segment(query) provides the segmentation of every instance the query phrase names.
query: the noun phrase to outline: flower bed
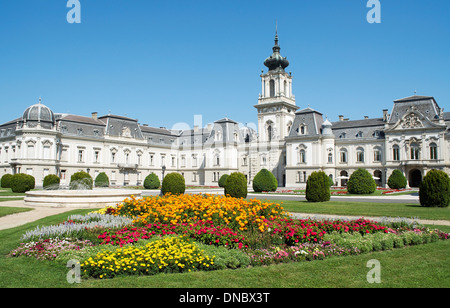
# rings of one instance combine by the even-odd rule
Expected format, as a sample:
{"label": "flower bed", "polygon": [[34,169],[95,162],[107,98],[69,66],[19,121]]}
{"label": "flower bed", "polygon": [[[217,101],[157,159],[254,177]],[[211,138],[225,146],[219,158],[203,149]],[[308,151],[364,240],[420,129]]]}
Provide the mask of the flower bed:
{"label": "flower bed", "polygon": [[85,215],[73,215],[59,225],[37,228],[24,234],[22,238],[24,243],[10,253],[11,257],[27,256],[61,262],[73,259],[80,260],[85,277],[112,278],[119,275],[148,275],[199,270],[209,270],[273,264],[277,263],[319,260],[330,257],[344,256],[426,243],[448,238],[448,234],[402,221],[381,223],[362,218],[355,220],[330,220],[292,219],[283,210],[280,204],[220,196],[200,195],[185,195],[177,196],[167,195],[163,197],[152,197],[140,199],[128,199],[115,208],[107,208]]}

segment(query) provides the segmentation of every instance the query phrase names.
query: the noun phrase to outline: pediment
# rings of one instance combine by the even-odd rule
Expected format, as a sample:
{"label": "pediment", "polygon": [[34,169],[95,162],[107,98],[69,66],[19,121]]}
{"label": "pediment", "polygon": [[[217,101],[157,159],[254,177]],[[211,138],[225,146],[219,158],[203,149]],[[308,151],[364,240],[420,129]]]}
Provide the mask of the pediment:
{"label": "pediment", "polygon": [[441,125],[432,121],[427,117],[417,110],[414,109],[407,113],[400,119],[390,128],[385,131],[411,130],[423,129],[436,128],[444,128],[445,130],[445,125]]}

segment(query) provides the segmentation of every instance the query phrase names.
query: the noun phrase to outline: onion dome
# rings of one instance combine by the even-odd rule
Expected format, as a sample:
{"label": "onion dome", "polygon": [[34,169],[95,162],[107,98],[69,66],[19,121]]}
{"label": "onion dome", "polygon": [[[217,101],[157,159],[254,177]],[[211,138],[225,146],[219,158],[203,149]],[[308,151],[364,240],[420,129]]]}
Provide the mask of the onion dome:
{"label": "onion dome", "polygon": [[41,103],[41,99],[39,99],[39,103],[31,106],[27,108],[24,112],[22,117],[23,121],[27,122],[31,121],[44,122],[49,122],[53,123],[55,122],[55,118],[54,114],[51,110],[51,109]]}
{"label": "onion dome", "polygon": [[289,66],[289,63],[286,57],[282,57],[280,53],[280,47],[278,44],[278,36],[276,32],[275,39],[275,44],[273,48],[273,54],[264,61],[264,65],[269,68],[269,71],[273,71],[278,70],[284,71],[285,68]]}

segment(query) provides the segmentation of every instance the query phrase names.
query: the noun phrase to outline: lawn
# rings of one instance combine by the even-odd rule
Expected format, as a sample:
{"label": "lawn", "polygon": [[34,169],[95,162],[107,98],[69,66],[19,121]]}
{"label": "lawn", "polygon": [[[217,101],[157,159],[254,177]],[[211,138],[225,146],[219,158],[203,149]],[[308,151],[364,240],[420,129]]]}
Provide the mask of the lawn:
{"label": "lawn", "polygon": [[[353,288],[392,287],[414,287],[427,288],[450,287],[450,273],[448,269],[450,264],[448,256],[450,241],[442,241],[379,252],[375,252],[345,257],[330,257],[329,259],[306,262],[299,262],[232,270],[220,270],[209,272],[204,271],[179,274],[160,274],[152,276],[143,276],[117,277],[113,279],[102,280],[98,279],[83,279],[80,284],[69,284],[66,280],[68,269],[64,264],[50,261],[38,261],[32,258],[9,258],[5,257],[7,253],[18,246],[20,242],[20,237],[25,231],[33,229],[37,226],[58,224],[73,214],[84,214],[92,210],[77,210],[42,219],[38,221],[14,228],[0,231],[0,237],[2,241],[0,245],[0,287],[56,287],[60,288],[79,287],[84,288],[123,287],[130,288],[134,287],[167,288],[299,288],[346,287]],[[366,276],[369,270],[367,263],[371,258],[379,261],[381,265],[381,284],[371,284],[367,282]],[[450,232],[450,227],[440,227],[444,232]]]}
{"label": "lawn", "polygon": [[346,202],[338,201],[318,202],[316,203],[304,201],[271,200],[272,202],[281,203],[284,209],[290,212],[320,214],[327,214],[355,216],[379,217],[400,217],[424,219],[435,220],[450,220],[450,208],[429,208],[420,206],[420,204],[383,203],[367,202]]}

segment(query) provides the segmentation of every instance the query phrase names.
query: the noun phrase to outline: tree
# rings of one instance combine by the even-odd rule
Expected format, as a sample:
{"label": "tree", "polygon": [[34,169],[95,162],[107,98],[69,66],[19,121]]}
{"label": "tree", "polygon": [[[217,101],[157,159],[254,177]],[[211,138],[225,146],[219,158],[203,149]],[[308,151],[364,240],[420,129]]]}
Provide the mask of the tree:
{"label": "tree", "polygon": [[308,177],[306,189],[306,199],[310,202],[320,202],[329,201],[331,196],[330,189],[330,182],[328,177],[325,172],[321,171],[315,171]]}
{"label": "tree", "polygon": [[181,174],[173,172],[166,175],[163,180],[162,184],[161,193],[164,195],[168,193],[179,195],[180,194],[184,194],[185,190],[185,180],[183,176]]}
{"label": "tree", "polygon": [[59,189],[60,179],[57,175],[51,174],[50,174],[46,176],[45,177],[43,181],[43,188],[47,190],[57,190]]}
{"label": "tree", "polygon": [[449,206],[450,202],[450,179],[447,173],[443,171],[433,169],[428,172],[423,179],[419,187],[419,196],[420,204],[425,207],[445,207]]}
{"label": "tree", "polygon": [[276,191],[278,184],[277,180],[273,174],[269,170],[265,169],[261,169],[256,175],[253,180],[253,189],[255,192],[270,191]]}
{"label": "tree", "polygon": [[98,174],[95,180],[95,186],[98,187],[109,187],[109,179],[105,172],[102,172]]}
{"label": "tree", "polygon": [[158,177],[155,173],[150,173],[145,179],[143,185],[145,189],[159,189],[160,185],[161,185],[160,181]]}
{"label": "tree", "polygon": [[347,189],[349,193],[354,194],[370,194],[375,192],[376,188],[376,184],[371,174],[365,169],[360,168],[353,172],[347,184]]}
{"label": "tree", "polygon": [[393,173],[389,176],[387,185],[392,189],[401,189],[405,188],[407,184],[407,180],[406,178],[400,170],[397,169],[392,172]]}
{"label": "tree", "polygon": [[226,180],[229,175],[227,174],[223,174],[220,178],[218,182],[219,187],[224,187],[225,183]]}
{"label": "tree", "polygon": [[82,171],[81,171],[74,173],[71,177],[71,179],[69,185],[69,189],[74,190],[92,190],[93,188],[93,182],[92,178],[89,173]]}
{"label": "tree", "polygon": [[248,193],[247,186],[247,181],[244,174],[243,174],[239,172],[232,172],[227,178],[225,182],[224,191],[225,195],[228,195],[235,198],[246,198]]}

